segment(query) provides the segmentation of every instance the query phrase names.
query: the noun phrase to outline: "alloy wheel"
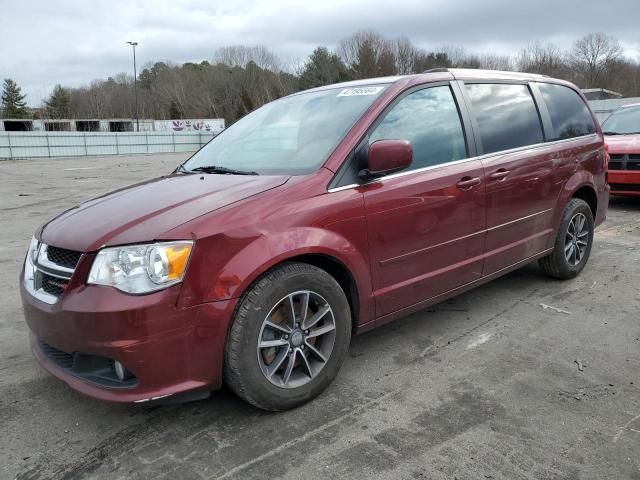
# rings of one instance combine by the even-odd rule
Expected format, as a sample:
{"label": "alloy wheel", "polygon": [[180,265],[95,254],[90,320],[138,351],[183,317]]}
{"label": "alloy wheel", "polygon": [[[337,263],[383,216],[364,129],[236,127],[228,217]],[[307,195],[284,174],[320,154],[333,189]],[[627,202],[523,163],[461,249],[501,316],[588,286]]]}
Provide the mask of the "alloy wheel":
{"label": "alloy wheel", "polygon": [[258,339],[257,356],[261,371],[272,384],[284,388],[296,388],[306,384],[316,377],[328,362],[334,347],[336,330],[334,313],[326,300],[320,294],[307,290],[301,290],[289,294],[277,302],[264,319]]}
{"label": "alloy wheel", "polygon": [[586,216],[582,213],[576,213],[571,219],[568,225],[565,241],[565,257],[569,265],[576,266],[581,262],[587,250],[589,239],[589,235],[588,222]]}

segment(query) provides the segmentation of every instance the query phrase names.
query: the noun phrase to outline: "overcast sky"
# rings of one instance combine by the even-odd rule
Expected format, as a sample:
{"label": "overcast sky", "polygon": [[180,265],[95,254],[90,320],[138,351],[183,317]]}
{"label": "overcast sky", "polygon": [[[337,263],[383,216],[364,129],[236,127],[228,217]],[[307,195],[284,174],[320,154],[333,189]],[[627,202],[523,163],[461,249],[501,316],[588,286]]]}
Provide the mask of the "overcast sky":
{"label": "overcast sky", "polygon": [[235,1],[149,0],[128,1],[114,0],[0,0],[2,20],[0,28],[0,78],[13,78],[22,86],[31,105],[38,105],[57,82],[67,86],[77,86],[124,71],[131,72],[131,49],[125,42],[129,40],[139,41],[138,64],[142,66],[151,61],[198,61],[211,58],[216,48],[232,44],[265,45],[286,61],[302,60],[318,45],[334,47],[339,40],[359,30],[373,29],[388,37],[407,36],[417,47],[434,48],[446,44],[458,44],[470,51],[506,53],[515,52],[530,41],[551,42],[568,48],[575,39],[587,33],[599,31],[614,34],[622,43],[628,56],[638,59],[640,55],[640,0],[536,0],[528,2],[521,0],[370,0],[360,1],[338,0],[249,0]]}

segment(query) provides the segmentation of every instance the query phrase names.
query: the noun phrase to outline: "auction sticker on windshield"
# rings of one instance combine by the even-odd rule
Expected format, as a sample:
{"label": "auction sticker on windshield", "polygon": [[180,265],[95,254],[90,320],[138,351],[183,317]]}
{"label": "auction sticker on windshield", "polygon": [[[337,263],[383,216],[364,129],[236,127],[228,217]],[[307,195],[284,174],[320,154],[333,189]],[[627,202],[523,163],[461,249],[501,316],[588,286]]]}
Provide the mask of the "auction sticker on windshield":
{"label": "auction sticker on windshield", "polygon": [[347,88],[342,90],[336,97],[353,96],[360,96],[375,95],[385,88],[382,86],[371,86],[369,87],[363,87]]}

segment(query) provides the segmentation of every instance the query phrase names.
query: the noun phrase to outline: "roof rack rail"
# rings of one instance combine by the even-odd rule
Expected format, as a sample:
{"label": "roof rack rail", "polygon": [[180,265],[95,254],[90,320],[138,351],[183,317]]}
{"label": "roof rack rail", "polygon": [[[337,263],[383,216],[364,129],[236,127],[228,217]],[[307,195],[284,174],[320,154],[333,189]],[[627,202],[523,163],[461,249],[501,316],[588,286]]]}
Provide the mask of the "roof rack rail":
{"label": "roof rack rail", "polygon": [[449,72],[449,68],[445,67],[436,67],[438,68],[434,68],[423,71],[422,73],[432,73],[445,72]]}

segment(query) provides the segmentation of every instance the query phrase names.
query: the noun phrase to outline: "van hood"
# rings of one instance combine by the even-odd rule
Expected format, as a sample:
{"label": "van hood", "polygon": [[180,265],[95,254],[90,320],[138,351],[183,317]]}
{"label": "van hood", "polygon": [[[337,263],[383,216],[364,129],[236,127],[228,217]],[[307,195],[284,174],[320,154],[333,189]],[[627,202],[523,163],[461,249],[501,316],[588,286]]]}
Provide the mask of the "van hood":
{"label": "van hood", "polygon": [[630,135],[617,135],[605,136],[605,142],[608,146],[608,150],[610,154],[627,154],[640,153],[640,134],[634,134]]}
{"label": "van hood", "polygon": [[64,212],[44,225],[40,234],[41,241],[47,244],[78,251],[89,252],[97,250],[103,246],[145,242],[160,239],[164,233],[192,219],[284,184],[290,178],[285,176],[261,176],[198,174],[175,174],[154,179],[126,187],[85,202]]}

